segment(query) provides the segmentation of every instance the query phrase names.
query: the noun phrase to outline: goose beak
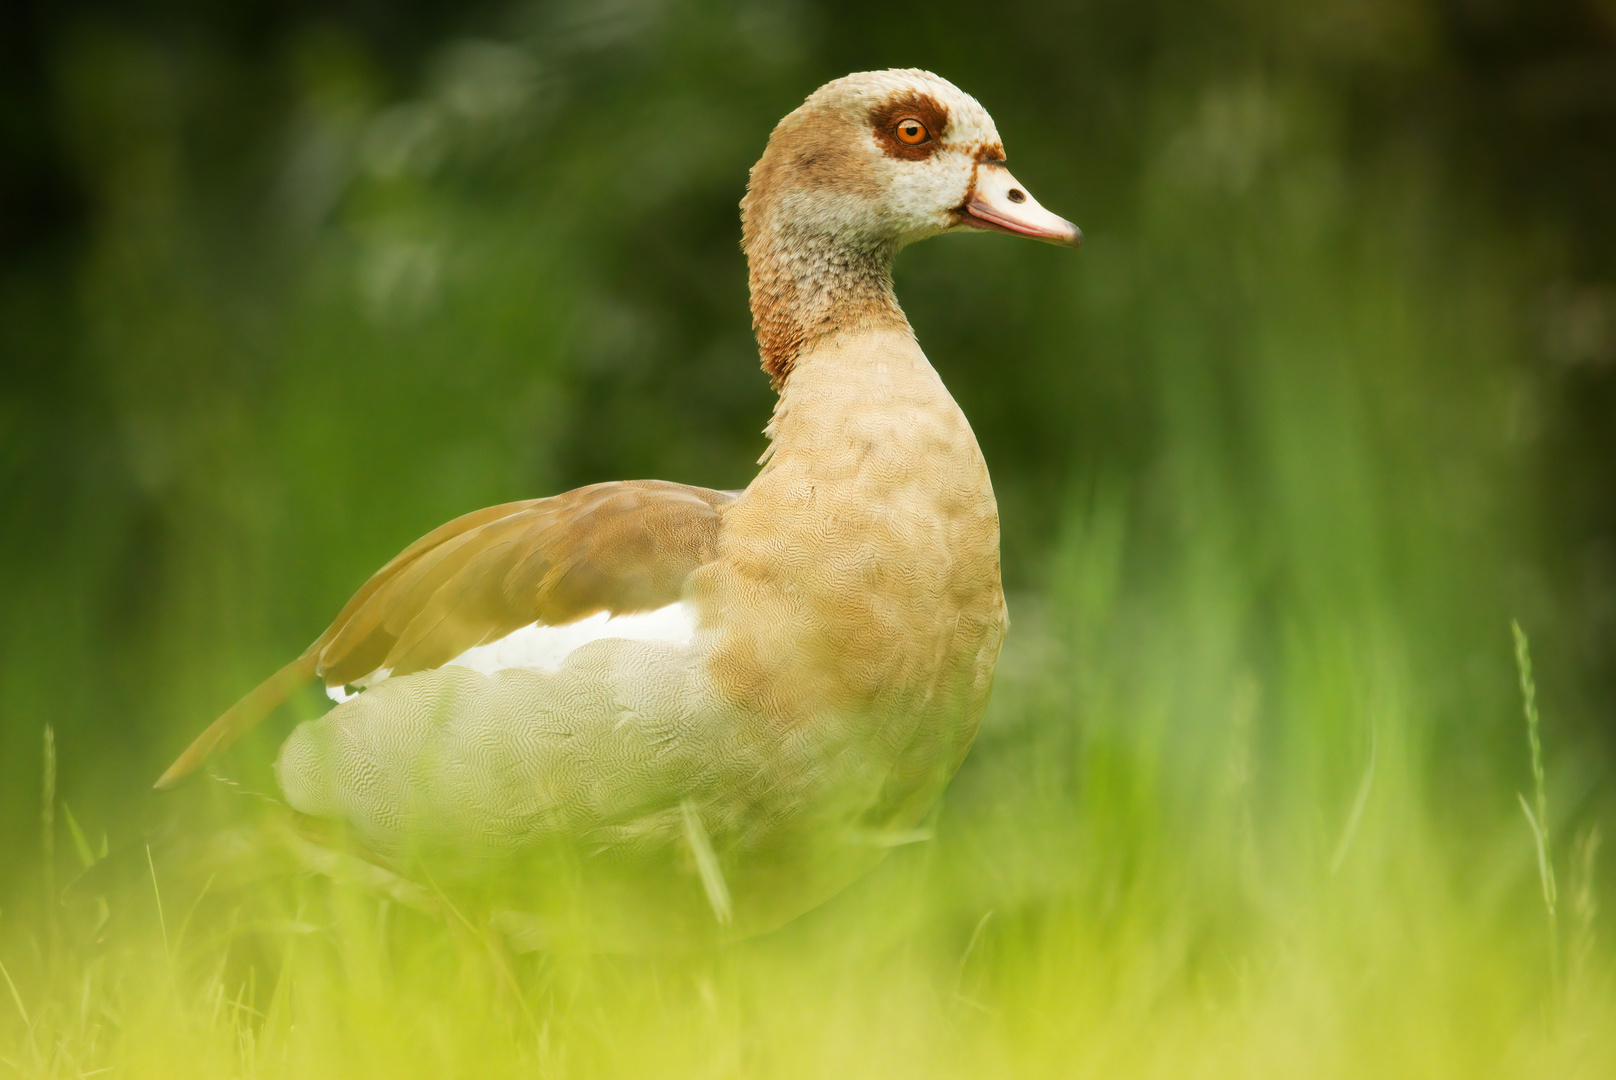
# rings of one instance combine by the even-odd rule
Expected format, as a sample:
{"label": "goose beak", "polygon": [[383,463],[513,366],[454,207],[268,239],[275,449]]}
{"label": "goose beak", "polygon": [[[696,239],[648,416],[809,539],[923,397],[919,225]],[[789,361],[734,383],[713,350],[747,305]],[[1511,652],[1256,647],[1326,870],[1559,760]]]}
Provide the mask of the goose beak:
{"label": "goose beak", "polygon": [[1001,163],[984,161],[978,164],[973,192],[959,212],[961,223],[974,228],[989,229],[1080,249],[1083,242],[1082,232],[1077,226],[1043,208]]}

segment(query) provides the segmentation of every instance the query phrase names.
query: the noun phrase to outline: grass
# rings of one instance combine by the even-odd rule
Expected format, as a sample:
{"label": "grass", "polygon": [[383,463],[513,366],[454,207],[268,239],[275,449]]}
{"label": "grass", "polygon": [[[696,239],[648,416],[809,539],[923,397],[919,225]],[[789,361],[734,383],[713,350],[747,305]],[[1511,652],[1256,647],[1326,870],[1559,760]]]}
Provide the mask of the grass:
{"label": "grass", "polygon": [[1551,979],[1551,992],[1557,992],[1560,985],[1560,942],[1558,924],[1558,889],[1547,830],[1548,809],[1539,720],[1528,638],[1517,622],[1512,622],[1516,661],[1528,734],[1535,799],[1535,812],[1522,793],[1517,796],[1532,833],[1536,848],[1538,871],[1544,906],[1547,914]]}
{"label": "grass", "polygon": [[[1010,656],[982,742],[952,791],[931,841],[899,849],[878,871],[831,903],[778,933],[689,957],[512,955],[471,921],[431,919],[363,885],[299,873],[273,842],[272,809],[258,800],[194,791],[183,830],[135,851],[96,851],[68,811],[43,813],[68,821],[80,874],[37,921],[0,913],[0,965],[12,1013],[0,1019],[0,1069],[28,1077],[770,1076],[1438,1077],[1610,1075],[1616,1061],[1610,957],[1595,935],[1597,832],[1583,833],[1573,860],[1574,962],[1551,971],[1530,904],[1533,842],[1543,902],[1555,913],[1539,725],[1525,635],[1516,636],[1536,787],[1530,829],[1452,838],[1425,808],[1407,754],[1412,692],[1385,659],[1350,651],[1310,657],[1320,687],[1350,676],[1376,681],[1359,775],[1336,806],[1272,800],[1256,727],[1271,707],[1254,676],[1202,691],[1207,708],[1222,710],[1222,741],[1192,763],[1202,782],[1178,784],[1163,702],[1184,692],[1120,659],[1136,640],[1114,630],[1129,620],[1091,580],[1062,612],[1018,604],[1020,649]],[[1068,651],[1078,643],[1107,663],[1072,668]],[[1105,538],[1090,535],[1069,545],[1091,557]],[[1459,851],[1491,868],[1460,865]]]}

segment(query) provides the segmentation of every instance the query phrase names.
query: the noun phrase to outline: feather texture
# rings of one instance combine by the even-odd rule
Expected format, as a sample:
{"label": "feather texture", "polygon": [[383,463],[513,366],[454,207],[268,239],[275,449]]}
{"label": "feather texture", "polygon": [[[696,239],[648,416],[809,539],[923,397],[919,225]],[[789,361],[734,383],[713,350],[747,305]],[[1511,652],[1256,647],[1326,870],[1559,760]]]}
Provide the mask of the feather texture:
{"label": "feather texture", "polygon": [[328,629],[300,656],[241,699],[199,736],[161,777],[156,787],[171,787],[249,729],[310,679],[321,678],[328,687],[362,686],[440,666],[473,649],[504,638],[528,625],[564,626],[603,612],[613,616],[653,611],[678,602],[690,573],[712,558],[721,510],[735,500],[735,493],[649,480],[599,483],[551,497],[492,506],[454,519],[417,540],[373,575],[351,598]]}

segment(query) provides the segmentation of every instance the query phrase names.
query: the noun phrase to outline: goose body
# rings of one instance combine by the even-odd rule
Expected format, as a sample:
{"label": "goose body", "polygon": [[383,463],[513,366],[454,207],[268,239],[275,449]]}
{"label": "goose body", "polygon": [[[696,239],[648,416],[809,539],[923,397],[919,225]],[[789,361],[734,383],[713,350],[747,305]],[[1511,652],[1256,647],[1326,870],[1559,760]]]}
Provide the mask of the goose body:
{"label": "goose body", "polygon": [[1009,176],[992,122],[975,100],[928,72],[894,71],[854,75],[825,85],[776,127],[742,204],[754,317],[764,364],[780,392],[761,473],[739,494],[653,481],[598,484],[561,495],[476,511],[423,536],[369,580],[314,645],[217,720],[158,783],[173,784],[305,681],[320,678],[345,701],[293,731],[275,769],[288,803],[301,814],[340,822],[377,857],[406,866],[422,859],[469,877],[496,865],[524,884],[514,908],[560,911],[560,895],[658,934],[759,932],[798,914],[845,886],[926,813],[963,759],[986,703],[1007,620],[1000,581],[998,516],[988,471],[969,423],[922,352],[890,289],[890,259],[905,243],[954,228],[990,228],[1076,246],[1077,229],[1042,209]]}

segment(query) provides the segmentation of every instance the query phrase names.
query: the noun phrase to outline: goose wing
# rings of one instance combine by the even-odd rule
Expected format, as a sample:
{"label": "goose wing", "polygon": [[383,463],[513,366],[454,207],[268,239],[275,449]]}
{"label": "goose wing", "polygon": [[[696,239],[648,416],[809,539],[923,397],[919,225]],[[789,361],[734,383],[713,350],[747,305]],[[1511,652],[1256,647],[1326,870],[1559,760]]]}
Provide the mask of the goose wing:
{"label": "goose wing", "polygon": [[563,626],[602,612],[617,615],[651,611],[679,601],[688,575],[712,558],[721,511],[737,494],[659,481],[625,481],[591,485],[552,497],[504,504],[465,514],[423,536],[380,569],[358,590],[323,634],[295,659],[243,697],[196,738],[157,782],[159,789],[172,786],[259,721],[301,686],[318,677],[329,687],[364,685],[440,666],[471,649],[532,625]]}

